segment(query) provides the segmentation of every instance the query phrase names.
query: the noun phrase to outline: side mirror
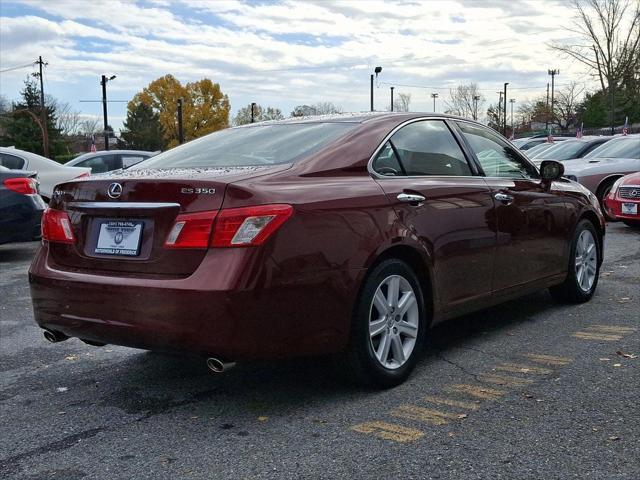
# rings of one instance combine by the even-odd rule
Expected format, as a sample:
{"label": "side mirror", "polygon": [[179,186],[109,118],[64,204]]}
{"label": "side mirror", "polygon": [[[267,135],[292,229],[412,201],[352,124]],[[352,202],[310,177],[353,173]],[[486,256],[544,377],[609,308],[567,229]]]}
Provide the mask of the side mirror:
{"label": "side mirror", "polygon": [[540,171],[542,180],[548,181],[552,181],[561,178],[564,173],[564,165],[560,162],[552,160],[546,160],[541,162]]}

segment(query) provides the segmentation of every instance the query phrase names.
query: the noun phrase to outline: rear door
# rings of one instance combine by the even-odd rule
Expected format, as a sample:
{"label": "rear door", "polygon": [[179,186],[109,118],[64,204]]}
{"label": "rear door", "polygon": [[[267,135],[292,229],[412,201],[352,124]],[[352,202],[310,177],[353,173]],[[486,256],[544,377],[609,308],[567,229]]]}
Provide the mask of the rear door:
{"label": "rear door", "polygon": [[550,187],[543,185],[535,167],[501,137],[488,128],[458,120],[457,125],[470,150],[475,156],[485,175],[485,179],[490,188],[496,202],[495,216],[492,220],[497,231],[498,246],[496,254],[493,285],[496,292],[566,271],[566,256],[568,215],[564,197]]}
{"label": "rear door", "polygon": [[456,305],[490,294],[496,235],[490,222],[494,205],[490,190],[482,177],[476,174],[475,167],[467,160],[453,132],[444,120],[430,119],[408,123],[395,132],[381,148],[371,165],[375,177],[389,199],[402,223],[415,234],[432,256],[437,292],[440,302],[445,310],[453,309]]}

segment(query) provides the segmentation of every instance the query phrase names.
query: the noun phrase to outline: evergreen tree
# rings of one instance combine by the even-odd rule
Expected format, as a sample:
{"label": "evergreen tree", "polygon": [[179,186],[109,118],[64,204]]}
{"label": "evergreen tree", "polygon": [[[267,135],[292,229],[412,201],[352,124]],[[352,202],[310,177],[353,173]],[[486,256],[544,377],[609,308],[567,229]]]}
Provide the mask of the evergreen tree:
{"label": "evergreen tree", "polygon": [[[3,146],[13,146],[17,148],[42,155],[44,153],[42,131],[38,123],[42,117],[40,102],[40,92],[36,82],[28,78],[24,82],[25,86],[21,93],[21,100],[13,103],[11,111],[7,115],[4,125],[6,131],[1,140]],[[56,126],[56,113],[55,106],[45,102],[45,111],[49,142],[49,155],[55,158],[55,154],[63,154],[65,143],[59,130]]]}
{"label": "evergreen tree", "polygon": [[124,128],[121,132],[121,136],[124,147],[131,149],[152,151],[161,150],[165,147],[163,133],[160,121],[159,114],[150,107],[144,103],[138,103],[132,109],[128,109],[127,117],[124,123]]}

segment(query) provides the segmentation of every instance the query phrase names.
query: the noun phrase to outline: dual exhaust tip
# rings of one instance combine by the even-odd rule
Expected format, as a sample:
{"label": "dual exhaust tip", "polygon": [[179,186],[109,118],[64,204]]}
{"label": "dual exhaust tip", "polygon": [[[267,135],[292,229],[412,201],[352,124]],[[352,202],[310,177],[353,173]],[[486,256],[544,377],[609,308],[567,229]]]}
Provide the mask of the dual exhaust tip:
{"label": "dual exhaust tip", "polygon": [[[205,361],[207,366],[212,372],[220,374],[234,367],[237,364],[234,362],[226,362],[218,358],[214,357],[210,357]],[[44,329],[43,336],[44,334],[45,339],[52,343],[56,343],[64,341],[68,339],[69,337],[60,332],[48,329]]]}

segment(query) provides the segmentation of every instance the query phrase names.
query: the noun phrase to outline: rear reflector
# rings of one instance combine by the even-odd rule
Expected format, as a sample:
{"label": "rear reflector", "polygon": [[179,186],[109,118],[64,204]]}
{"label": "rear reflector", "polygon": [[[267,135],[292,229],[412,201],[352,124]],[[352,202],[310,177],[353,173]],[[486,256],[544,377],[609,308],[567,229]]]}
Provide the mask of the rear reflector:
{"label": "rear reflector", "polygon": [[167,248],[208,248],[214,219],[216,215],[217,211],[206,211],[204,212],[190,213],[178,215],[175,222],[166,239],[164,246]]}
{"label": "rear reflector", "polygon": [[68,214],[63,211],[47,208],[43,214],[42,219],[42,236],[44,240],[55,243],[76,244],[76,239],[72,229],[70,220]]}
{"label": "rear reflector", "polygon": [[274,204],[221,210],[218,214],[211,244],[214,247],[228,247],[255,246],[264,243],[293,213],[293,209],[290,205]]}
{"label": "rear reflector", "polygon": [[22,194],[28,195],[37,193],[37,181],[32,178],[11,178],[4,180],[3,185],[8,189],[17,193]]}

